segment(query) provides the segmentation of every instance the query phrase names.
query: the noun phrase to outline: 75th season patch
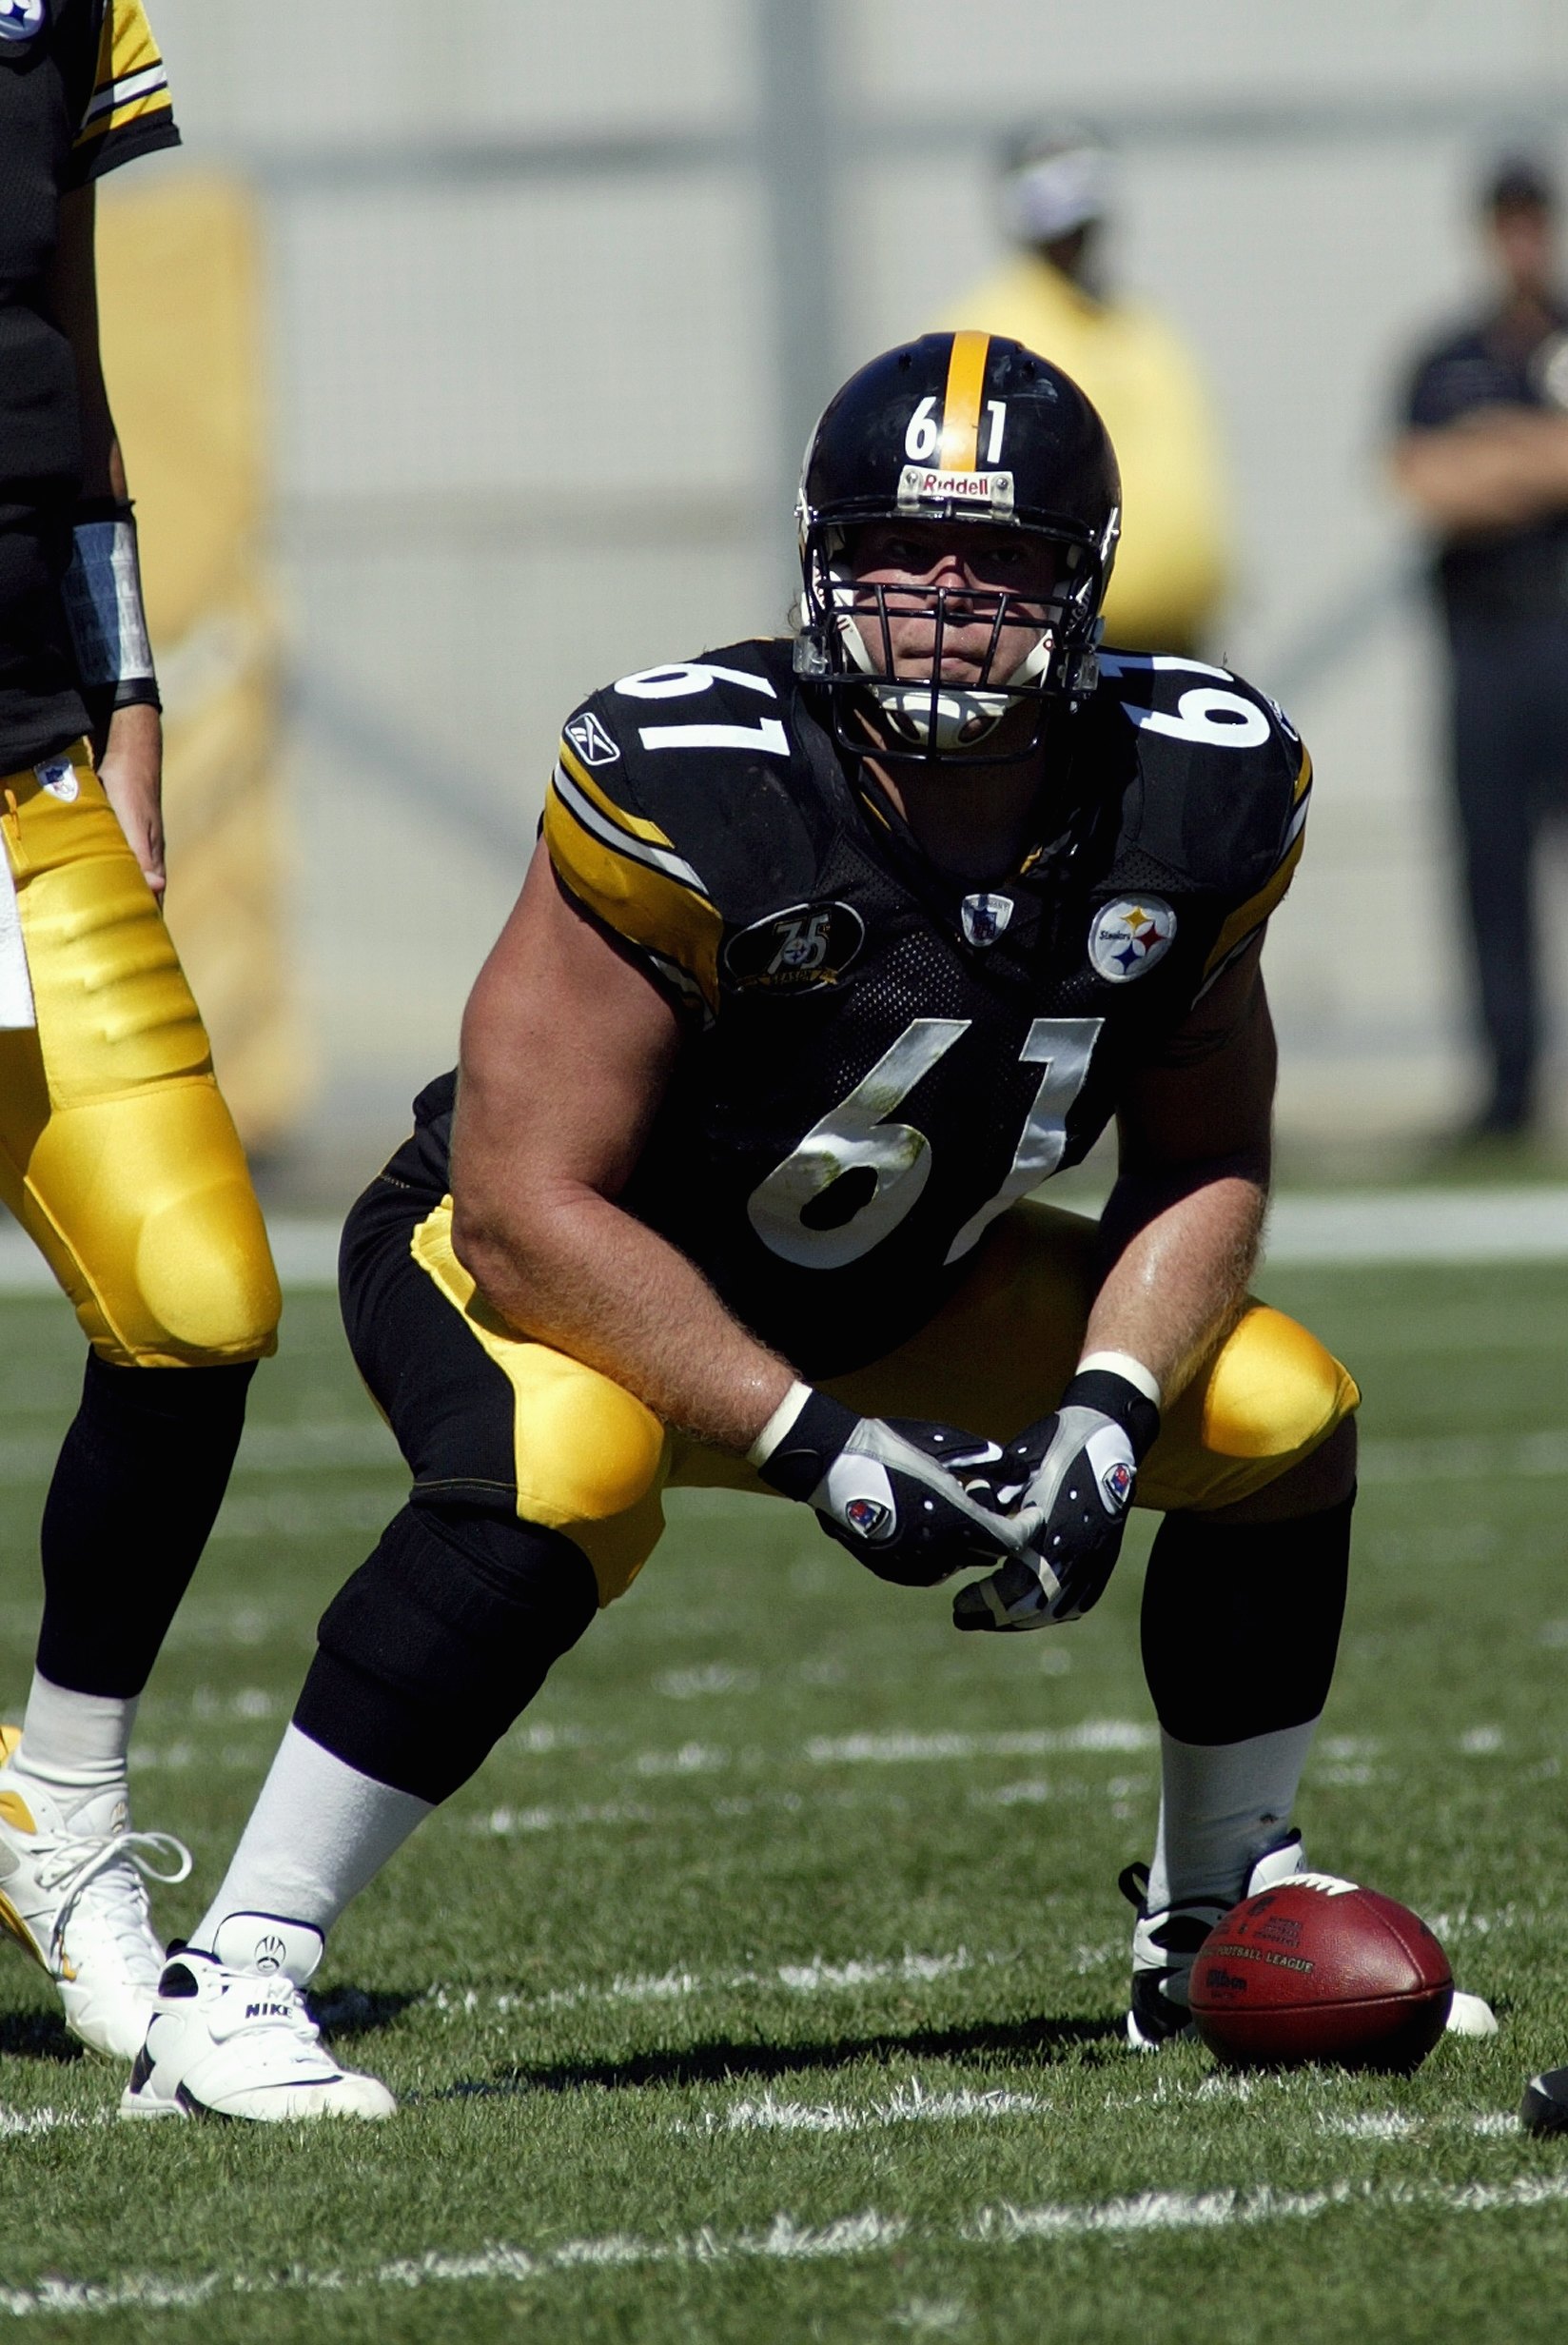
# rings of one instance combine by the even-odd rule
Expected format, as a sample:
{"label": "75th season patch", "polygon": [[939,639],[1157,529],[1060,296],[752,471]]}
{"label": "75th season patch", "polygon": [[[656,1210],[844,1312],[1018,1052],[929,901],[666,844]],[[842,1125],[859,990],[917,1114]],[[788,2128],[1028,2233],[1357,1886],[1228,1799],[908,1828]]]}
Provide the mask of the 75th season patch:
{"label": "75th season patch", "polygon": [[1172,906],[1155,896],[1137,899],[1120,898],[1100,908],[1092,916],[1088,942],[1088,957],[1097,974],[1112,983],[1122,983],[1140,977],[1165,956],[1175,936],[1177,922]]}
{"label": "75th season patch", "polygon": [[731,939],[724,956],[726,974],[738,990],[764,989],[778,992],[796,992],[833,985],[864,943],[864,921],[852,906],[838,901],[801,904],[764,917]]}

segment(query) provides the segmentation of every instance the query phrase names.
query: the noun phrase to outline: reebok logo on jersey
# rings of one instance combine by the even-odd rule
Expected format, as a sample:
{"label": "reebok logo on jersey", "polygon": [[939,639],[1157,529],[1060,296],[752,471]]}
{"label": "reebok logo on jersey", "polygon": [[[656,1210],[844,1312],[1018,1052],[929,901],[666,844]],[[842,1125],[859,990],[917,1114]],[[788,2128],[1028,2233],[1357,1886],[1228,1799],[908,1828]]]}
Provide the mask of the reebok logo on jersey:
{"label": "reebok logo on jersey", "polygon": [[590,767],[602,766],[618,759],[621,755],[619,746],[592,711],[585,711],[569,721],[565,728],[566,734],[585,764]]}
{"label": "reebok logo on jersey", "polygon": [[1177,922],[1173,908],[1164,899],[1151,896],[1137,899],[1120,898],[1100,908],[1091,919],[1088,942],[1088,959],[1098,975],[1111,983],[1125,983],[1142,975],[1165,956],[1176,936]]}

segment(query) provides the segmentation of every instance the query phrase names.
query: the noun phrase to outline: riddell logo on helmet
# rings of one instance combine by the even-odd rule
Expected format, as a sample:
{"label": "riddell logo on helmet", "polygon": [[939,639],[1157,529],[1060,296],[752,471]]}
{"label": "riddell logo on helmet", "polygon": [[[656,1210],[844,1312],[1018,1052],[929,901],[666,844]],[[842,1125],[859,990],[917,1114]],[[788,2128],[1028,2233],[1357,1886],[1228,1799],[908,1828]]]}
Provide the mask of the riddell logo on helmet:
{"label": "riddell logo on helmet", "polygon": [[993,511],[1011,513],[1014,501],[1014,477],[1011,471],[971,472],[934,470],[908,463],[901,471],[897,500],[900,510],[908,511],[924,502],[954,502],[984,505]]}

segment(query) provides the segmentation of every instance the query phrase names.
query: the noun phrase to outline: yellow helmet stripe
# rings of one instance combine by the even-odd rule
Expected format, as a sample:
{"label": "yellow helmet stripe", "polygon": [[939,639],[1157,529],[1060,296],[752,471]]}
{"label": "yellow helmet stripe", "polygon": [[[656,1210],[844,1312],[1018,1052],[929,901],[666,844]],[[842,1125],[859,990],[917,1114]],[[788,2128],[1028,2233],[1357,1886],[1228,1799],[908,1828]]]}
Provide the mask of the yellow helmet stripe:
{"label": "yellow helmet stripe", "polygon": [[983,387],[990,337],[987,332],[967,330],[953,333],[943,404],[943,424],[937,465],[943,471],[971,472],[975,470]]}

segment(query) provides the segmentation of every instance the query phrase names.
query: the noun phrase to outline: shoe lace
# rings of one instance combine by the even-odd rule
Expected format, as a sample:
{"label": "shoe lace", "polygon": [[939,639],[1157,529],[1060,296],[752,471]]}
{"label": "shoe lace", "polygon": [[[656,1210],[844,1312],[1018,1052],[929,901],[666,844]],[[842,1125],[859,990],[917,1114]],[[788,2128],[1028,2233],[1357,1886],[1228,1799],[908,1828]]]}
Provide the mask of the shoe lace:
{"label": "shoe lace", "polygon": [[314,2053],[316,2061],[323,2066],[331,2064],[320,2041],[320,2028],[310,2015],[303,1992],[283,1976],[264,1980],[248,1974],[233,1978],[228,1991],[253,1997],[261,1989],[268,2005],[265,2015],[228,2025],[228,2036],[262,2040],[253,2045],[253,2056],[266,2067],[297,2064],[302,2053]]}
{"label": "shoe lace", "polygon": [[[166,1832],[124,1830],[104,1835],[74,1835],[60,1840],[37,1868],[41,1887],[65,1892],[51,1925],[51,1953],[61,1958],[66,1931],[88,1890],[93,1892],[87,1907],[116,1940],[142,1941],[148,1928],[145,1881],[169,1885],[183,1882],[193,1869],[191,1852],[176,1836]],[[160,1869],[158,1859],[164,1860],[172,1869]]]}

